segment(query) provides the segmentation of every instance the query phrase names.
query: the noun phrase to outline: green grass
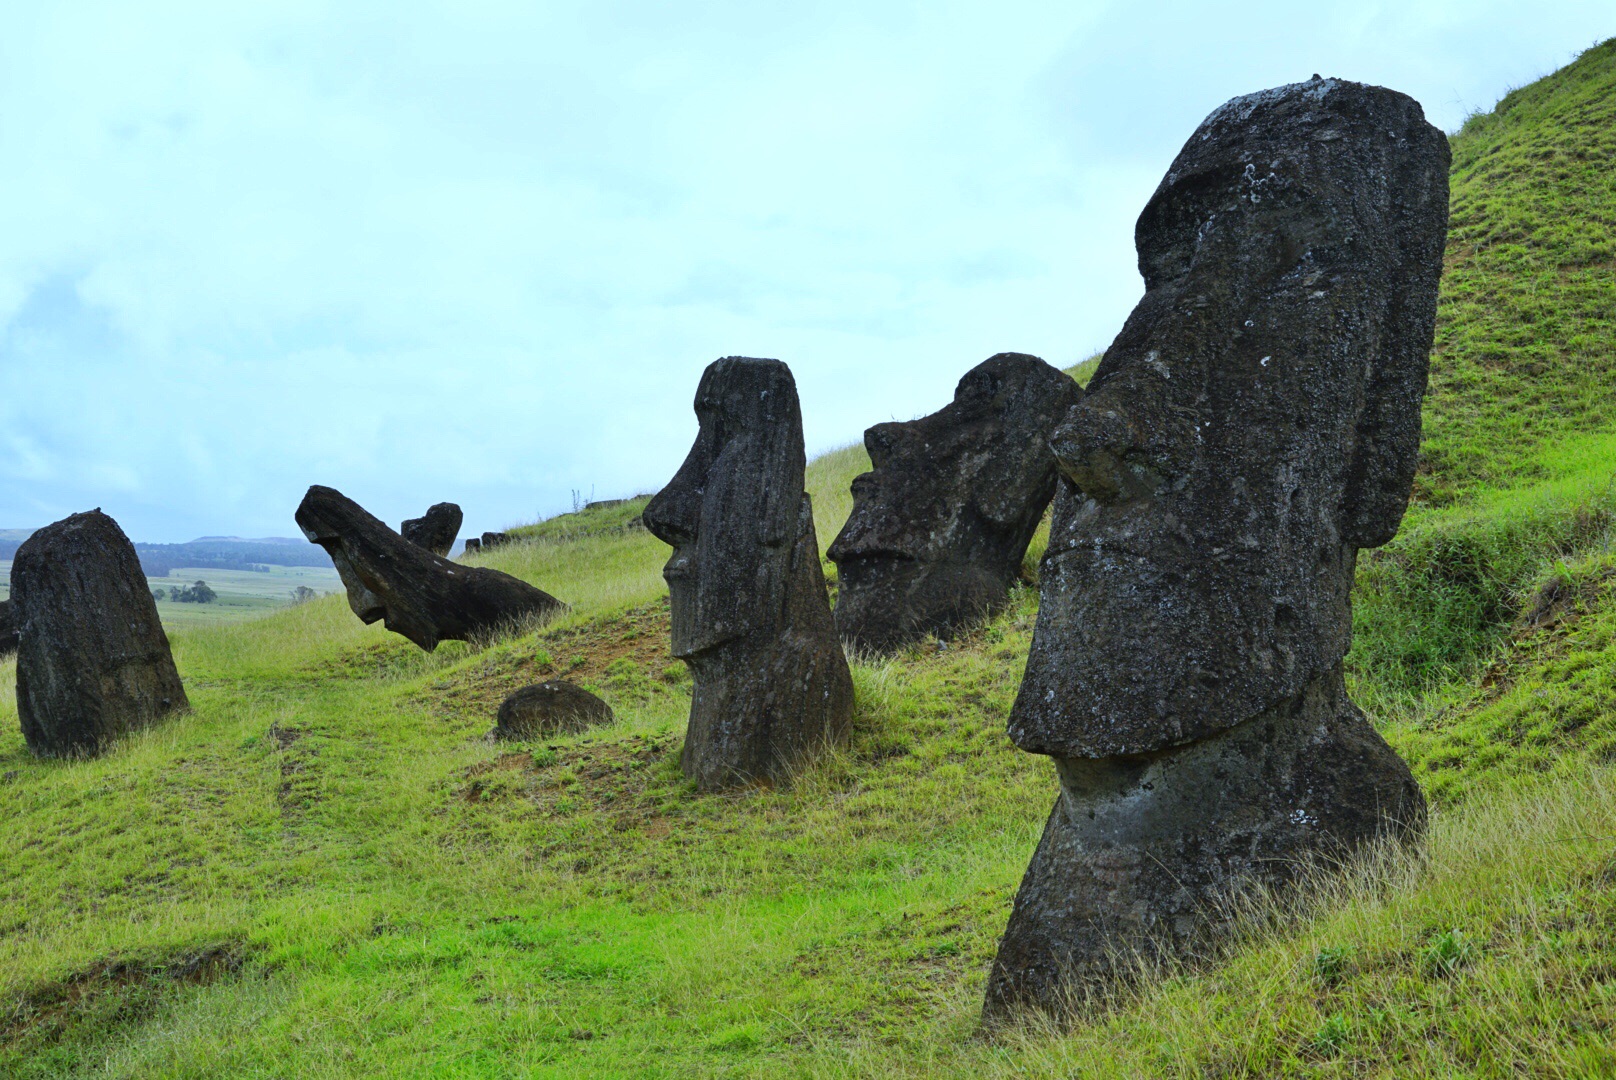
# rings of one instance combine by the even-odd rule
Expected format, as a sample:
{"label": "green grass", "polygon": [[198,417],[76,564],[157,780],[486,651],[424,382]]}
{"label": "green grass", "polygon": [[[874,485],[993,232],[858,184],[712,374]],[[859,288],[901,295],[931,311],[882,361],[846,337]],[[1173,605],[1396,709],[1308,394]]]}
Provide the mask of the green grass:
{"label": "green grass", "polygon": [[[1058,1030],[1035,1026],[986,1039],[975,1020],[997,936],[1057,788],[1049,761],[1015,751],[1002,734],[1037,612],[1034,591],[963,640],[853,667],[859,701],[852,742],[779,790],[697,798],[676,768],[690,676],[666,654],[665,547],[629,523],[640,507],[601,508],[514,530],[523,540],[473,560],[521,575],[573,605],[554,625],[481,648],[448,642],[432,655],[354,618],[338,595],[235,624],[173,627],[175,655],[195,708],[91,762],[35,762],[23,747],[13,703],[14,660],[0,668],[0,1074],[9,1077],[665,1076],[670,1077],[1616,1077],[1616,552],[1616,441],[1604,416],[1611,392],[1588,373],[1610,357],[1609,323],[1581,316],[1577,288],[1544,299],[1565,316],[1553,341],[1509,343],[1518,296],[1504,247],[1573,249],[1610,223],[1584,172],[1560,161],[1566,132],[1616,99],[1616,52],[1608,44],[1456,137],[1455,223],[1418,500],[1397,540],[1360,562],[1352,690],[1433,796],[1431,839],[1422,861],[1389,857],[1374,875],[1319,884],[1304,910],[1259,918],[1222,968],[1160,973],[1116,1007]],[[620,717],[612,727],[526,746],[485,742],[501,694],[557,673],[596,688]],[[822,547],[846,519],[848,481],[869,464],[856,445],[817,458],[808,475]],[[1600,268],[1560,261],[1541,291]],[[1564,169],[1569,187],[1545,203],[1543,170]],[[1521,206],[1552,216],[1519,239]]]}

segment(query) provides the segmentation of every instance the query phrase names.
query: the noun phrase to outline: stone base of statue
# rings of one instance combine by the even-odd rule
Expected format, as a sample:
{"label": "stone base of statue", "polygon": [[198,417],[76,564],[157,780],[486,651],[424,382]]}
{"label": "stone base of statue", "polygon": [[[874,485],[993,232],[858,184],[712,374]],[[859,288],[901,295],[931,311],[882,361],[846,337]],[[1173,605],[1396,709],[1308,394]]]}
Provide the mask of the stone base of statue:
{"label": "stone base of statue", "polygon": [[1104,995],[1160,961],[1193,965],[1213,958],[1235,927],[1237,901],[1259,889],[1277,893],[1320,862],[1340,864],[1377,839],[1418,837],[1425,821],[1425,800],[1409,769],[1348,699],[1339,669],[1312,682],[1299,699],[1207,739],[1145,755],[1099,759],[1056,759],[1062,789],[1019,891],[990,979],[983,1015],[989,1023],[1028,1008],[1054,1013],[1082,1012],[1086,999]]}

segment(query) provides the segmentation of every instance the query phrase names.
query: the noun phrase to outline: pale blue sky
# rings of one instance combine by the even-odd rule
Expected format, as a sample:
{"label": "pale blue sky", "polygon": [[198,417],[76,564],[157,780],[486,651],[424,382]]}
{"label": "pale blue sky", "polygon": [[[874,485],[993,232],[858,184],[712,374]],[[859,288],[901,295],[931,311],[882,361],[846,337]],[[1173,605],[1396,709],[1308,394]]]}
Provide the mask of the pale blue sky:
{"label": "pale blue sky", "polygon": [[184,540],[201,534],[296,535],[291,512],[309,483],[333,484],[393,524],[447,498],[466,508],[468,534],[568,509],[573,488],[605,497],[653,490],[673,474],[695,431],[690,403],[701,368],[722,354],[780,357],[796,372],[810,453],[856,440],[868,424],[937,409],[965,370],[998,350],[1028,351],[1067,365],[1105,346],[1139,295],[1131,224],[1171,158],[1202,117],[1230,96],[1319,74],[1380,83],[1413,94],[1444,129],[1616,32],[1610,2],[1190,3],[1107,2],[837,3],[154,3],[5,4],[0,25],[0,527],[36,526],[99,504],[139,540]]}

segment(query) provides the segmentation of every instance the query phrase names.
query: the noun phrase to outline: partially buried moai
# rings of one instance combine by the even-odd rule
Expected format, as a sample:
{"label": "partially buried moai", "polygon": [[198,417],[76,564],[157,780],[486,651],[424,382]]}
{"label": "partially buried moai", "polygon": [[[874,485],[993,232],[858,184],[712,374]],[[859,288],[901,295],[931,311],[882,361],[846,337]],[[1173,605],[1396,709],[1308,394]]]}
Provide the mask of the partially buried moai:
{"label": "partially buried moai", "polygon": [[35,532],[18,548],[12,568],[11,618],[18,635],[16,697],[23,735],[32,753],[44,757],[92,756],[106,750],[115,739],[150,725],[165,715],[188,707],[188,701],[134,547],[113,519],[97,509],[71,516]]}
{"label": "partially buried moai", "polygon": [[456,503],[442,502],[431,506],[421,518],[407,519],[401,523],[400,535],[406,540],[442,558],[448,558],[463,521],[463,512]]}
{"label": "partially buried moai", "polygon": [[1446,227],[1448,144],[1411,98],[1380,87],[1320,78],[1232,100],[1208,117],[1184,147],[1139,219],[1135,235],[1147,290],[1053,442],[1064,476],[1041,574],[1041,612],[1008,732],[1021,749],[1054,757],[1062,789],[1020,890],[990,978],[984,1016],[996,1020],[1021,1005],[1062,1010],[1126,977],[1135,959],[1202,960],[1229,928],[1230,901],[1249,887],[1281,888],[1308,865],[1331,864],[1385,834],[1412,838],[1424,826],[1425,802],[1409,770],[1345,695],[1342,663],[1351,641],[1350,593],[1357,550],[1386,543],[1395,533],[1411,492]]}
{"label": "partially buried moai", "polygon": [[564,612],[568,606],[542,590],[503,572],[453,563],[404,538],[333,487],[311,485],[295,513],[295,520],[309,541],[325,549],[343,581],[351,610],[366,624],[382,621],[387,629],[404,636],[426,651],[434,651],[441,640],[469,640],[509,633]]}
{"label": "partially buried moai", "polygon": [[845,735],[854,701],[850,674],[834,626],[821,569],[811,505],[804,488],[805,455],[798,397],[789,368],[778,360],[730,357],[711,363],[702,376],[694,403],[700,432],[676,477],[648,503],[642,518],[649,531],[675,548],[663,571],[670,590],[673,655],[688,662],[695,686],[681,766],[703,791],[782,779],[819,749]]}
{"label": "partially buried moai", "polygon": [[1056,489],[1057,465],[1048,443],[1053,428],[1083,394],[1074,379],[1035,356],[1004,352],[975,367],[959,381],[953,402],[937,412],[913,421],[878,424],[864,434],[873,469],[852,481],[853,512],[826,554],[838,564],[839,588],[835,619],[843,639],[860,648],[883,653],[928,636],[949,637],[963,625],[1004,607],[1031,539]]}

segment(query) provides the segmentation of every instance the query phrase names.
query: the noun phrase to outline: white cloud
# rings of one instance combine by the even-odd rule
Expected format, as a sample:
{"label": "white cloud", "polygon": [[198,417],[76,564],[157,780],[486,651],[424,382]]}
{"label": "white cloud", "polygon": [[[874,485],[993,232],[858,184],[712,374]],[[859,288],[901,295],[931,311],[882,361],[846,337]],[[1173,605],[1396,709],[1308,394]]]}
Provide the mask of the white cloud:
{"label": "white cloud", "polygon": [[1601,33],[1591,5],[1560,5],[1552,15],[1471,4],[1356,5],[1345,15],[1266,2],[1231,5],[1054,4],[543,4],[14,4],[0,20],[0,411],[0,525],[42,524],[41,514],[103,504],[140,539],[291,532],[291,510],[308,482],[334,483],[392,521],[446,498],[462,502],[475,531],[566,507],[573,487],[608,495],[654,488],[676,468],[695,426],[688,406],[701,367],[720,354],[747,353],[785,358],[797,374],[811,449],[854,440],[868,423],[937,408],[965,368],[1004,348],[1071,363],[1106,343],[1137,295],[1130,227],[1173,151],[1205,112],[1232,94],[1319,71],[1386,82],[1422,97],[1440,124],[1557,65]]}

